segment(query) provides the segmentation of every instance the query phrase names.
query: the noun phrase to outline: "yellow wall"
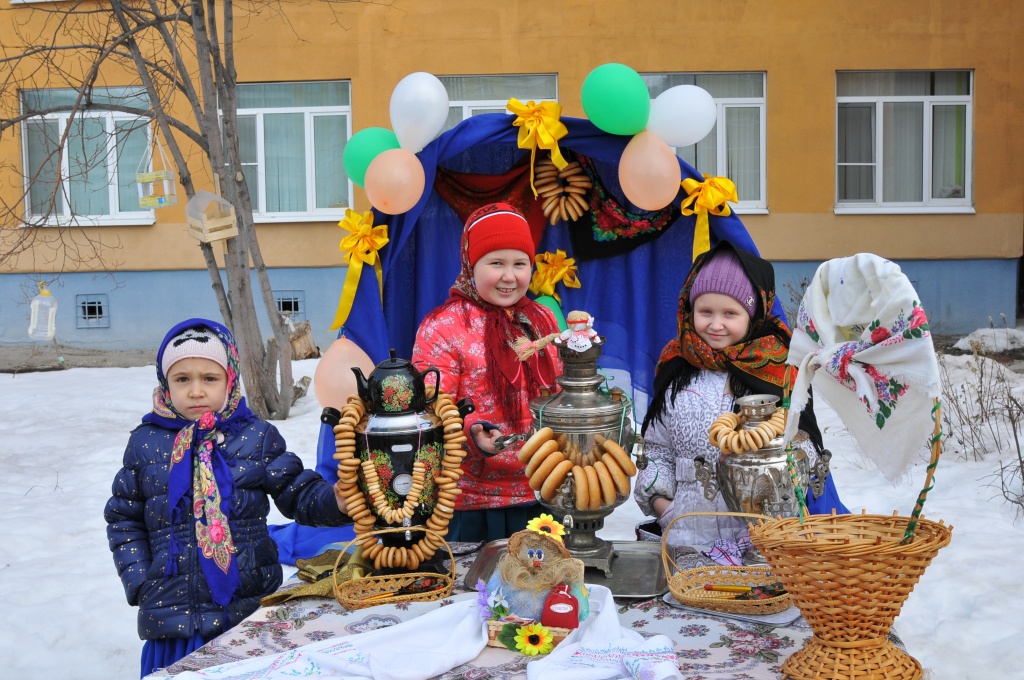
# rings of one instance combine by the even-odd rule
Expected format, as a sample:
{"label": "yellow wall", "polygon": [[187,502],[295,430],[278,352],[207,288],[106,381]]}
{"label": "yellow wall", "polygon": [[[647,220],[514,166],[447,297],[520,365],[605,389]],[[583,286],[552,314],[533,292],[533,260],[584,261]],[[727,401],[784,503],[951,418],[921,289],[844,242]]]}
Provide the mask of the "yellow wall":
{"label": "yellow wall", "polygon": [[[898,259],[1017,258],[1024,247],[1024,38],[1024,4],[1016,0],[958,3],[941,0],[848,0],[720,1],[610,0],[555,2],[548,0],[398,0],[384,4],[285,3],[288,21],[271,12],[240,21],[236,45],[239,81],[351,79],[354,130],[388,124],[388,103],[393,86],[411,71],[426,71],[439,75],[556,72],[565,116],[583,116],[578,94],[584,78],[595,67],[615,60],[641,71],[767,71],[767,215],[747,215],[743,219],[763,254],[773,260],[821,260],[867,250]],[[974,199],[977,215],[834,215],[836,70],[974,69]],[[198,250],[185,234],[181,207],[157,211],[158,226],[118,229],[124,249],[117,256],[123,269],[174,269],[203,267]],[[337,249],[340,233],[334,223],[258,226],[263,252],[269,266],[327,266],[341,263]],[[357,190],[357,208],[366,209],[365,197]],[[9,153],[10,141],[0,139],[0,153]]]}

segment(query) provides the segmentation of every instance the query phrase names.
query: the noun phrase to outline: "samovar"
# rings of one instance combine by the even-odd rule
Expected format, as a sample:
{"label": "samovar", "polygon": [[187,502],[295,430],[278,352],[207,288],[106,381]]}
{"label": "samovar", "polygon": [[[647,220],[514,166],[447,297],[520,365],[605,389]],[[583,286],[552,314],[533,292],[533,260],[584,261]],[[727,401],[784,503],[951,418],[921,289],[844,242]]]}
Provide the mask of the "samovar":
{"label": "samovar", "polygon": [[[532,399],[529,404],[532,417],[532,433],[546,426],[552,429],[562,452],[588,453],[600,450],[601,444],[605,439],[618,443],[630,456],[636,447],[636,467],[646,467],[646,459],[642,452],[642,443],[635,435],[631,419],[631,405],[622,390],[615,388],[605,391],[600,388],[607,379],[598,373],[597,362],[601,355],[603,338],[596,338],[587,350],[579,351],[564,343],[555,342],[563,365],[563,374],[555,378],[562,391]],[[629,497],[616,492],[614,503],[604,504],[596,510],[578,510],[575,503],[576,481],[570,473],[552,500],[545,500],[538,491],[535,497],[561,521],[568,531],[564,541],[569,552],[586,566],[598,568],[609,578],[612,574],[613,545],[595,535],[604,525],[604,519]],[[525,435],[513,435],[523,440]]]}
{"label": "samovar", "polygon": [[[822,450],[815,465],[810,464],[808,435],[800,430],[792,441],[789,456],[780,433],[759,450],[723,454],[716,464],[707,462],[703,455],[694,458],[696,479],[703,485],[705,498],[712,502],[720,492],[730,511],[788,517],[799,515],[799,506],[789,465],[791,456],[801,489],[812,488],[816,497],[821,495],[829,470],[830,451]],[[751,395],[736,399],[740,409],[740,418],[743,430],[754,430],[761,423],[770,419],[780,398],[774,395]]]}
{"label": "samovar", "polygon": [[[365,473],[358,474],[360,487],[369,505],[374,506],[372,495],[382,496],[374,510],[374,529],[426,526],[438,502],[437,474],[441,471],[445,452],[444,424],[432,407],[438,395],[426,390],[424,378],[432,373],[440,385],[440,373],[434,366],[420,372],[409,361],[395,357],[392,349],[390,358],[377,365],[367,378],[358,367],[351,368],[356,377],[358,394],[367,412],[354,427],[356,459],[372,462],[374,480],[368,483]],[[409,531],[380,534],[383,546],[408,549],[423,537],[423,531]],[[458,404],[459,415],[463,417],[474,410],[471,400],[465,399]],[[400,512],[417,483],[411,513]],[[423,467],[423,479],[415,484],[417,462]],[[382,516],[380,507],[386,508]]]}

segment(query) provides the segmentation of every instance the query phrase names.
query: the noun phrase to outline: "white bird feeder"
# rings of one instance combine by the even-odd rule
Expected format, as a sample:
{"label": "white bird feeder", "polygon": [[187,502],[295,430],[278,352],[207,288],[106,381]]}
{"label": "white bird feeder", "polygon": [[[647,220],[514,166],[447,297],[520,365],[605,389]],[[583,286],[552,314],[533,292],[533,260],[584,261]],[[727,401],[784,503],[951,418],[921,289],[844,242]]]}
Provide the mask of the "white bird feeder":
{"label": "white bird feeder", "polygon": [[200,189],[186,204],[186,220],[189,226],[189,234],[200,241],[206,243],[230,238],[238,235],[236,216],[234,207],[225,199],[213,193]]}

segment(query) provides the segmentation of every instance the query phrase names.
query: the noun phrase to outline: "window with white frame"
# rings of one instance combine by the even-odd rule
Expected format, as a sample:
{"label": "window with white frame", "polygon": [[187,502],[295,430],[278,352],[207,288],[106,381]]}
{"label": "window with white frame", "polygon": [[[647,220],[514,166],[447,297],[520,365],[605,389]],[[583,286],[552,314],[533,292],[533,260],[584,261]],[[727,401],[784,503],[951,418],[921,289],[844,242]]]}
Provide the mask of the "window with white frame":
{"label": "window with white frame", "polygon": [[531,100],[536,102],[557,100],[557,76],[552,74],[523,74],[511,75],[439,76],[449,96],[449,115],[443,130],[453,129],[460,122],[470,117],[486,113],[508,113],[507,106],[509,99],[514,97],[525,103]]}
{"label": "window with white frame", "polygon": [[641,74],[653,99],[666,90],[679,85],[695,85],[707,91],[715,100],[717,111],[717,121],[711,132],[696,144],[677,148],[676,153],[701,173],[711,176],[725,176],[736,184],[739,202],[736,206],[739,212],[762,211],[766,209],[766,74],[761,72],[736,72],[732,73],[679,73]]}
{"label": "window with white frame", "polygon": [[25,90],[21,93],[22,112],[29,116],[22,125],[23,149],[26,189],[26,222],[33,225],[79,223],[108,224],[152,222],[153,210],[140,208],[135,173],[150,170],[150,119],[103,108],[114,106],[149,109],[148,98],[143,90],[136,88],[93,88],[87,101],[74,89],[47,89]]}
{"label": "window with white frame", "polygon": [[341,163],[344,147],[351,134],[350,86],[347,81],[237,84],[239,145],[244,174],[258,221],[287,221],[337,218],[350,204],[350,185]]}
{"label": "window with white frame", "polygon": [[973,148],[972,127],[972,71],[948,71],[837,72],[836,212],[879,211],[883,212],[962,211],[972,209],[971,169]]}

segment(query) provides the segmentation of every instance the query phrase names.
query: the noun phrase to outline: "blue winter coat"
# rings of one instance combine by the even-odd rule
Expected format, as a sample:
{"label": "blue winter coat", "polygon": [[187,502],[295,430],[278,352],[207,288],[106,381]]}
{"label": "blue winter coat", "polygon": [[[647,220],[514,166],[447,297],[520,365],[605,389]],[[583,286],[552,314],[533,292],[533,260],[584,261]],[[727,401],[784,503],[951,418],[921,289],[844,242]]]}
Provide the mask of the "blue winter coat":
{"label": "blue winter coat", "polygon": [[[112,485],[112,496],[105,506],[108,542],[130,606],[139,606],[138,629],[141,639],[189,638],[197,631],[207,640],[234,626],[257,609],[259,599],[274,592],[283,581],[277,548],[268,531],[269,495],[285,516],[311,526],[336,526],[352,521],[338,509],[332,486],[314,471],[304,469],[300,458],[286,450],[285,441],[274,426],[257,418],[224,442],[225,457],[231,469],[235,488],[230,518],[241,584],[226,609],[214,603],[197,557],[194,519],[189,511],[173,529],[183,547],[177,558],[177,575],[164,576],[171,529],[167,504],[169,459],[177,432],[147,423],[132,431],[124,456],[124,462]],[[191,505],[192,493],[185,495]]]}

